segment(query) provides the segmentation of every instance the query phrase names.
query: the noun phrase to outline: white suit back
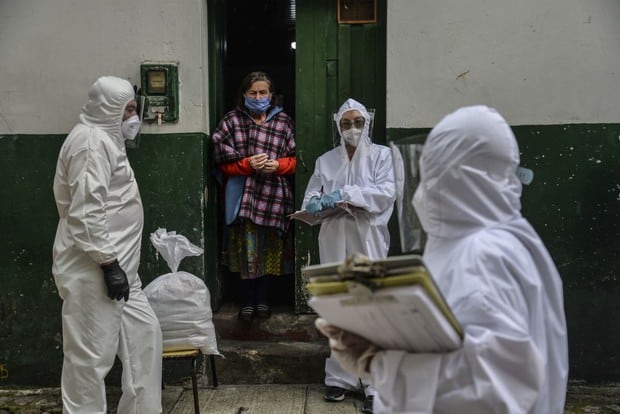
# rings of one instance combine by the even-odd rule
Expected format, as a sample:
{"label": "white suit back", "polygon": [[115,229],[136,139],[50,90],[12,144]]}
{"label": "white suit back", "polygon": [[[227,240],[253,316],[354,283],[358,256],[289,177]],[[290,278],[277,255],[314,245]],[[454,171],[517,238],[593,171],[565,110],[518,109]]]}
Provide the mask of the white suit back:
{"label": "white suit back", "polygon": [[[421,156],[421,181],[414,197],[414,205],[428,237],[424,258],[439,287],[465,331],[463,347],[454,353],[439,355],[385,352],[372,363],[384,366],[384,376],[372,377],[379,394],[376,412],[473,413],[512,413],[559,414],[563,412],[568,369],[567,343],[561,279],[551,258],[540,238],[520,213],[521,184],[516,175],[519,153],[515,138],[508,124],[495,110],[482,106],[461,108],[444,118],[430,133]],[[394,382],[404,376],[410,387],[405,391]]]}

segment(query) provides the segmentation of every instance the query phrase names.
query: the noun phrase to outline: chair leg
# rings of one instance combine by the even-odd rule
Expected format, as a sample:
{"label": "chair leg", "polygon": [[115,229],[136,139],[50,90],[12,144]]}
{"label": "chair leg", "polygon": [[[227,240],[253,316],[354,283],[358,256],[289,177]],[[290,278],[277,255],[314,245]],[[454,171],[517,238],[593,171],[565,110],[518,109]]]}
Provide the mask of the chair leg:
{"label": "chair leg", "polygon": [[164,359],[162,359],[162,367],[161,384],[161,390],[163,390],[165,389],[164,376],[164,371],[163,367]]}
{"label": "chair leg", "polygon": [[196,357],[193,357],[191,363],[191,375],[193,391],[194,402],[194,406],[195,414],[200,414],[199,399],[197,381],[196,372],[196,368],[197,364]]}
{"label": "chair leg", "polygon": [[213,386],[214,388],[218,386],[218,381],[216,371],[215,360],[215,356],[213,355],[209,355],[211,369]]}

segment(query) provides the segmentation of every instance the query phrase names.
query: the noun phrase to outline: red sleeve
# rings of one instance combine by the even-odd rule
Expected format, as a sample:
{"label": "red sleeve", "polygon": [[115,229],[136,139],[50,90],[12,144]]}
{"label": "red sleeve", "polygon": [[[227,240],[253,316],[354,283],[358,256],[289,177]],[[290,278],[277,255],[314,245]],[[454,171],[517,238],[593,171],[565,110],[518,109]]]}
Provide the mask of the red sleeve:
{"label": "red sleeve", "polygon": [[290,157],[278,158],[279,167],[274,174],[281,175],[287,175],[295,173],[296,165],[296,156]]}
{"label": "red sleeve", "polygon": [[219,164],[217,167],[225,176],[240,175],[251,175],[255,173],[254,169],[250,165],[249,156],[240,160],[228,163]]}

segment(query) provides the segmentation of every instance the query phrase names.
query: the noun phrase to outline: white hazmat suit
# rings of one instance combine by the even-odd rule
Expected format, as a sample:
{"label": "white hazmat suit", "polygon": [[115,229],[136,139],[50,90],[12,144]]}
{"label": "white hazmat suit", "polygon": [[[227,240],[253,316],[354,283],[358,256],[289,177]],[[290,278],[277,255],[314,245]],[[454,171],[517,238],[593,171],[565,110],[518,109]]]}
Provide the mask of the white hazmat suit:
{"label": "white hazmat suit", "polygon": [[515,173],[520,160],[515,137],[505,120],[493,109],[483,106],[462,108],[447,116],[431,131],[422,153],[421,180],[413,202],[428,237],[424,258],[440,289],[464,328],[465,334],[462,349],[446,354],[413,354],[401,351],[380,351],[373,358],[370,367],[371,380],[377,392],[374,408],[376,413],[456,413],[497,414],[508,413],[559,414],[563,412],[568,371],[567,340],[561,279],[551,258],[536,232],[520,213],[521,184]]}
{"label": "white hazmat suit", "polygon": [[[390,240],[388,225],[394,206],[396,194],[392,154],[388,147],[372,143],[369,133],[371,118],[365,107],[361,103],[348,98],[338,111],[335,120],[338,131],[341,136],[340,145],[320,156],[316,161],[314,172],[309,181],[305,193],[302,210],[311,198],[339,190],[343,200],[365,210],[354,217],[346,215],[327,219],[322,222],[318,238],[320,263],[341,262],[354,253],[362,253],[374,260],[387,257]],[[340,127],[340,121],[345,113],[354,110],[359,111],[365,119],[361,137],[353,156],[349,159]],[[325,367],[326,375],[325,384],[351,390],[359,387],[359,378],[344,371],[333,358],[327,358]],[[367,395],[375,393],[364,380]]]}
{"label": "white hazmat suit", "polygon": [[[122,364],[122,394],[117,413],[122,414],[142,414],[161,413],[161,385],[162,337],[159,323],[142,290],[138,271],[143,223],[142,203],[133,171],[128,161],[121,131],[121,123],[125,107],[135,96],[131,83],[119,78],[106,76],[98,79],[89,90],[89,102],[83,107],[79,122],[68,135],[59,153],[53,189],[60,218],[53,249],[53,274],[62,301],[63,346],[64,356],[61,384],[64,413],[105,414],[107,409],[104,379],[112,367],[117,354]],[[116,259],[127,276],[130,288],[129,301],[109,299],[100,264]]]}
{"label": "white hazmat suit", "polygon": [[314,172],[308,183],[302,205],[302,210],[312,197],[340,190],[342,199],[365,210],[366,214],[359,214],[355,217],[343,216],[325,220],[321,225],[319,236],[320,263],[343,261],[351,254],[362,253],[373,259],[385,258],[388,253],[390,238],[387,226],[393,210],[396,195],[392,155],[388,147],[372,143],[369,133],[370,115],[362,104],[349,98],[338,111],[336,121],[338,132],[342,135],[340,128],[340,120],[346,111],[358,110],[366,120],[359,143],[350,161],[342,137],[340,145],[320,156],[316,161]]}

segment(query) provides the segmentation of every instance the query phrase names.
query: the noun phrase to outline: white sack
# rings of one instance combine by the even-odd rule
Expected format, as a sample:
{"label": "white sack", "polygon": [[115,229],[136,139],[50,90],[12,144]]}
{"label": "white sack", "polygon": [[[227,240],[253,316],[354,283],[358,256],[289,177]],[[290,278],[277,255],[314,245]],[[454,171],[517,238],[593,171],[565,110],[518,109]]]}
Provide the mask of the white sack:
{"label": "white sack", "polygon": [[159,276],[143,289],[160,323],[163,336],[163,347],[165,351],[198,348],[205,354],[220,354],[217,348],[217,343],[214,326],[212,320],[212,312],[210,304],[210,294],[204,282],[199,278],[187,272],[181,271],[174,273],[170,273]]}
{"label": "white sack", "polygon": [[203,253],[203,249],[192,244],[183,236],[160,228],[156,232],[151,234],[151,242],[167,263],[173,272],[159,276],[147,285],[143,290],[160,322],[163,338],[163,345],[164,351],[178,350],[197,348],[201,350],[203,354],[212,354],[221,355],[218,350],[216,336],[212,318],[212,311],[210,303],[210,293],[203,280],[194,275],[187,272],[177,270],[181,260],[188,255],[196,256]]}

